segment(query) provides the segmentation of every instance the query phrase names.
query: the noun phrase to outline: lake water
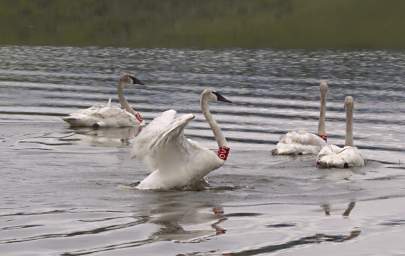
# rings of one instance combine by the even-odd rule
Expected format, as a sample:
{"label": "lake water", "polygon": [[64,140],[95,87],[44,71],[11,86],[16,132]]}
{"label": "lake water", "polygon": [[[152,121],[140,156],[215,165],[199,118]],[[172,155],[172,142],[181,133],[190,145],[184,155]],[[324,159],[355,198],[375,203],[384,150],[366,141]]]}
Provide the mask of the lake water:
{"label": "lake water", "polygon": [[[0,47],[0,255],[321,255],[405,255],[405,132],[405,52],[397,51],[292,50],[246,49],[212,50],[43,47],[19,47]],[[231,104],[212,103],[211,108],[229,141],[232,151],[225,165],[208,176],[210,186],[207,190],[158,192],[136,190],[133,184],[148,175],[142,163],[130,157],[132,130],[128,128],[112,130],[71,129],[60,118],[78,109],[105,102],[112,96],[116,103],[115,88],[119,74],[124,71],[131,72],[144,82],[144,86],[134,86],[126,90],[127,97],[144,116],[148,122],[163,110],[173,108],[182,113],[195,113],[198,117],[186,128],[186,135],[213,149],[216,144],[199,110],[199,95],[204,88],[213,87],[235,103]],[[315,167],[314,156],[290,157],[272,156],[270,152],[281,135],[290,130],[299,129],[316,132],[319,102],[319,79],[329,80],[327,127],[330,142],[341,145],[344,141],[345,116],[342,102],[347,94],[355,98],[355,143],[368,161],[365,169],[321,170]]]}

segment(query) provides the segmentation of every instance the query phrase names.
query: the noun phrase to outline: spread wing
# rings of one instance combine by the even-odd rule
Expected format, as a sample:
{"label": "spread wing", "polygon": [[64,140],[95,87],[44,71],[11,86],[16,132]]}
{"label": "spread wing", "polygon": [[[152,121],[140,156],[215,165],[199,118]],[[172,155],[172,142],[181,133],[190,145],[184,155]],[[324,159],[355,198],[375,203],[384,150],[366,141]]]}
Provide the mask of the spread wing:
{"label": "spread wing", "polygon": [[[149,162],[147,159],[149,159],[151,155],[151,151],[150,150],[151,146],[151,142],[155,140],[159,135],[163,133],[174,120],[176,115],[176,110],[167,110],[161,114],[153,120],[147,126],[143,128],[139,135],[133,141],[134,145],[132,151],[132,157],[135,157],[139,159],[143,159],[145,162]],[[146,163],[151,169],[154,166],[150,163]]]}
{"label": "spread wing", "polygon": [[188,139],[184,135],[184,130],[188,123],[195,118],[193,114],[187,114],[174,118],[170,114],[171,121],[165,119],[164,127],[150,127],[154,132],[153,137],[149,137],[149,141],[142,140],[142,144],[138,144],[143,131],[135,140],[135,156],[142,159],[148,166],[152,172],[157,169],[162,172],[171,172],[180,175],[191,175],[191,171],[197,177],[203,176],[210,171],[217,168],[223,164],[223,161],[218,158],[215,153],[207,149]]}
{"label": "spread wing", "polygon": [[162,133],[157,136],[150,145],[152,150],[158,150],[163,147],[167,146],[176,147],[183,144],[185,140],[184,133],[184,129],[189,122],[196,117],[192,114],[186,114],[176,118],[164,129]]}
{"label": "spread wing", "polygon": [[148,125],[144,131],[134,140],[134,152],[135,157],[142,159],[153,172],[156,169],[161,169],[168,168],[171,163],[182,161],[189,150],[190,144],[184,136],[184,129],[189,122],[194,118],[194,115],[188,114],[175,118],[176,111],[170,110],[165,112]]}
{"label": "spread wing", "polygon": [[181,116],[174,119],[172,123],[167,126],[159,135],[154,138],[149,145],[149,156],[153,163],[152,165],[154,169],[165,170],[172,169],[176,169],[176,167],[185,166],[191,159],[192,151],[196,150],[190,143],[188,139],[184,135],[184,129],[191,120],[194,119],[194,115],[190,114],[186,114]]}

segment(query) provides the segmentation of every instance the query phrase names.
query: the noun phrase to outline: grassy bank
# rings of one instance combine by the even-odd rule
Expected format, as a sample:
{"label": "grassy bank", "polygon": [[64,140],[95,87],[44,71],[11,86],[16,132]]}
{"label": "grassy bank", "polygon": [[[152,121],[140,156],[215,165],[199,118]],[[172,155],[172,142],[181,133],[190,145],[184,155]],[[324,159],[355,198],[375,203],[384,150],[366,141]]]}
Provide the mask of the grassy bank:
{"label": "grassy bank", "polygon": [[400,0],[224,0],[76,0],[2,0],[0,4],[0,44],[57,45],[87,45],[141,47],[196,47],[200,48],[231,47],[246,47],[250,48],[263,47],[290,48],[405,48],[405,20],[403,16],[405,12],[405,1]]}

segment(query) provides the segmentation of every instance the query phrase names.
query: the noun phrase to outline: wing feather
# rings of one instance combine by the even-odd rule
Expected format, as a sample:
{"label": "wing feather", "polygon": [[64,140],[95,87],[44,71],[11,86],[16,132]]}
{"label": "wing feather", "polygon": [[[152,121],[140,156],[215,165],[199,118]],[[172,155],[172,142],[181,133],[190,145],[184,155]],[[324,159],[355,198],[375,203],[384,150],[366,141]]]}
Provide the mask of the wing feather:
{"label": "wing feather", "polygon": [[150,146],[152,141],[161,134],[165,131],[175,118],[176,114],[176,110],[167,110],[162,113],[148,124],[133,141],[134,145],[130,156],[142,159],[146,162],[149,167],[153,168],[153,161],[149,161],[150,155]]}
{"label": "wing feather", "polygon": [[186,114],[176,118],[168,127],[167,125],[167,130],[158,136],[156,138],[151,144],[150,147],[151,150],[159,150],[160,147],[164,147],[165,145],[171,147],[175,146],[179,144],[179,142],[183,142],[185,138],[184,135],[184,129],[189,122],[195,118],[196,117],[192,114]]}
{"label": "wing feather", "polygon": [[68,123],[73,126],[80,126],[91,127],[97,125],[100,127],[126,127],[135,126],[138,124],[138,120],[130,113],[123,109],[118,106],[113,106],[111,103],[111,97],[107,104],[98,104],[86,109],[79,110],[63,118]]}
{"label": "wing feather", "polygon": [[[162,171],[165,170],[173,170],[180,166],[182,166],[190,160],[190,152],[194,152],[198,148],[189,142],[190,141],[184,137],[184,129],[189,122],[194,118],[194,114],[186,114],[173,119],[172,119],[170,123],[158,129],[155,127],[150,128],[156,133],[152,134],[149,133],[142,139],[142,132],[134,141],[134,156],[141,159],[144,161],[151,171],[158,169]],[[171,118],[173,117],[171,112],[170,114]]]}
{"label": "wing feather", "polygon": [[276,148],[273,152],[274,154],[285,155],[308,154],[317,154],[326,143],[325,141],[318,136],[311,133],[300,131],[292,131],[282,136],[280,140],[277,144]]}

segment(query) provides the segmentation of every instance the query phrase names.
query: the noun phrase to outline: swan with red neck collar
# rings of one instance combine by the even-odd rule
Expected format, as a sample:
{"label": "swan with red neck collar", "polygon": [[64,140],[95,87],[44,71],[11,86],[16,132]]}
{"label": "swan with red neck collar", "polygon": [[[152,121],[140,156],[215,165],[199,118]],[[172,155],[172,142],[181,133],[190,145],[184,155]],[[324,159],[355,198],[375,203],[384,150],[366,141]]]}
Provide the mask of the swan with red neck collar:
{"label": "swan with red neck collar", "polygon": [[62,119],[72,127],[92,127],[96,128],[113,127],[137,127],[142,126],[144,122],[141,114],[132,108],[124,96],[123,91],[128,84],[144,84],[134,76],[127,74],[123,74],[121,77],[117,86],[117,92],[120,104],[120,107],[111,105],[111,98],[106,105],[95,105],[89,108],[80,110],[72,113]]}
{"label": "swan with red neck collar", "polygon": [[325,129],[326,100],[328,88],[326,81],[320,81],[320,116],[318,126],[318,134],[315,134],[303,131],[292,131],[282,136],[276,147],[272,152],[273,155],[297,155],[316,154],[320,151],[322,147],[326,145],[327,135]]}
{"label": "swan with red neck collar", "polygon": [[210,89],[206,89],[201,93],[200,102],[201,110],[213,133],[219,149],[215,152],[204,147],[192,140],[188,139],[184,136],[184,130],[186,126],[195,116],[192,114],[187,114],[176,116],[176,110],[168,110],[164,112],[143,129],[141,133],[134,139],[133,156],[144,161],[151,172],[147,177],[138,184],[137,189],[153,189],[164,190],[187,187],[199,183],[207,174],[223,165],[227,159],[230,151],[227,141],[217,123],[209,110],[208,103],[218,101],[231,102],[214,90]]}

